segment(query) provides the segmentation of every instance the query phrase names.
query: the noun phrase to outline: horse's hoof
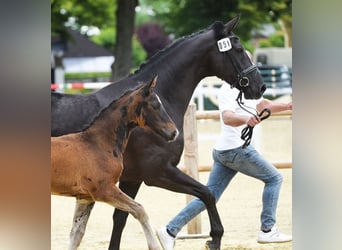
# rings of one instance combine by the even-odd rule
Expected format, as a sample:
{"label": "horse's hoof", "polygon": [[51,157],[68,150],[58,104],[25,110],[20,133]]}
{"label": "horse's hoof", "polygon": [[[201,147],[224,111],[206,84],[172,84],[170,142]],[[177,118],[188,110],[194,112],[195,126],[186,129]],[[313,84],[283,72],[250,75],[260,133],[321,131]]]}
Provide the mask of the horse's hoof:
{"label": "horse's hoof", "polygon": [[206,242],[205,246],[206,250],[220,250],[220,247],[219,246],[215,246],[215,244],[211,241],[206,241]]}

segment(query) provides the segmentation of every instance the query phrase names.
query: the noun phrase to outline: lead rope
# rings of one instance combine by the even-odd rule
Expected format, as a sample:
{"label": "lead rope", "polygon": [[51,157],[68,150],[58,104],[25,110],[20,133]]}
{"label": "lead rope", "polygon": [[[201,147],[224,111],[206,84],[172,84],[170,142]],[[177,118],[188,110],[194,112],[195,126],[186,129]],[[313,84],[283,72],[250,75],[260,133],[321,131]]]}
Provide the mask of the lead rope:
{"label": "lead rope", "polygon": [[[247,147],[251,142],[254,127],[247,125],[241,132],[241,139],[245,141],[241,148],[243,148]],[[240,91],[238,96],[236,100],[241,109],[242,109],[255,117],[257,117],[257,116],[248,110],[246,108],[253,109],[258,113],[254,108],[246,106],[245,107],[241,106],[245,103],[242,102],[242,91]],[[271,112],[269,109],[265,108],[258,114],[258,117],[261,117],[261,121],[268,118],[271,114]],[[267,113],[266,114],[266,115],[263,114]]]}

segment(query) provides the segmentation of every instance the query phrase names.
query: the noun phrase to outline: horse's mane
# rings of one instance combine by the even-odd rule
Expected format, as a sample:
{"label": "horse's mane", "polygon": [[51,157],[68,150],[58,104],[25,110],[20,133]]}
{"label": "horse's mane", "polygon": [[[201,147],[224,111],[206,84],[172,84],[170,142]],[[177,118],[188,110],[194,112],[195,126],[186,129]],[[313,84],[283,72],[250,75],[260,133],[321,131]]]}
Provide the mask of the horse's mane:
{"label": "horse's mane", "polygon": [[141,64],[139,68],[131,74],[129,75],[133,75],[138,73],[148,65],[150,65],[158,62],[167,55],[171,53],[173,49],[177,47],[181,44],[189,39],[194,37],[205,32],[206,31],[212,29],[214,30],[214,35],[216,40],[218,40],[224,37],[225,37],[224,32],[224,24],[220,21],[215,21],[212,25],[206,28],[185,36],[179,38],[172,43],[156,53],[149,59],[145,62]]}
{"label": "horse's mane", "polygon": [[224,24],[220,21],[216,21],[211,25],[213,26],[211,26],[214,31],[214,35],[216,40],[219,40],[225,37],[226,36],[224,32]]}

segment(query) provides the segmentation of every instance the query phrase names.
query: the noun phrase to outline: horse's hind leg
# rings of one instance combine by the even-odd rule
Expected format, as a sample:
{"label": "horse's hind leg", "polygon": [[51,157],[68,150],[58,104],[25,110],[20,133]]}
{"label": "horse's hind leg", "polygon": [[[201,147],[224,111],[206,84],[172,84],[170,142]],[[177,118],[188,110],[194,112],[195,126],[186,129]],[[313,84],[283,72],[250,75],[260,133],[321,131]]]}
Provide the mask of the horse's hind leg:
{"label": "horse's hind leg", "polygon": [[84,235],[87,223],[92,209],[95,203],[94,201],[86,200],[76,199],[76,205],[74,213],[73,222],[72,228],[70,234],[70,241],[69,250],[75,250],[79,246]]}
{"label": "horse's hind leg", "polygon": [[133,215],[140,223],[143,229],[147,242],[149,250],[160,250],[159,244],[149,223],[148,217],[142,205],[138,203],[131,198],[120,190],[117,186],[113,185],[110,190],[104,191],[97,194],[92,194],[96,201],[102,201],[107,203],[121,210],[126,211]]}
{"label": "horse's hind leg", "polygon": [[[123,230],[126,224],[127,219],[128,215],[128,212],[119,209],[115,209],[114,213],[113,214],[113,226],[111,238],[109,248],[107,249],[112,250],[120,250],[120,244]],[[138,191],[141,185],[141,181],[140,183],[136,183],[120,182],[119,187],[122,191],[133,199],[135,198]]]}

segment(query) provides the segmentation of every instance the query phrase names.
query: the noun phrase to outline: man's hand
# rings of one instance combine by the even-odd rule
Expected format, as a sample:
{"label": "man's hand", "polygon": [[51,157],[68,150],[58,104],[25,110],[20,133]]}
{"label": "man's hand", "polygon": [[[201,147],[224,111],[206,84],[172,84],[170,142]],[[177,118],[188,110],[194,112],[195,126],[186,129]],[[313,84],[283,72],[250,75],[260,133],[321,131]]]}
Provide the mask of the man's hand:
{"label": "man's hand", "polygon": [[247,121],[247,125],[253,127],[261,122],[260,118],[255,116],[251,116]]}

